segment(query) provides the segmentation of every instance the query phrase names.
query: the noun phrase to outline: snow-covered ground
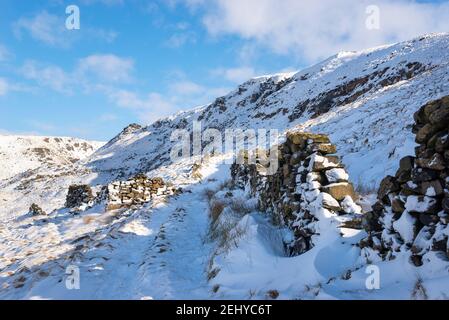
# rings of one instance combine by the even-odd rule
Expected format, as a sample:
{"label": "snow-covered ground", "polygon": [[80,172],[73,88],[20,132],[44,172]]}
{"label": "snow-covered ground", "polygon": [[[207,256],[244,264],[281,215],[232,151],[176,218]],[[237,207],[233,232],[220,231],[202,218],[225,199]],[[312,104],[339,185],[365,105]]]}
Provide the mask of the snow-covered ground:
{"label": "snow-covered ground", "polygon": [[[373,189],[384,176],[396,171],[399,158],[413,153],[414,137],[411,131],[412,115],[422,105],[449,93],[449,34],[438,34],[360,52],[340,53],[321,63],[296,73],[267,76],[251,79],[229,94],[211,104],[175,115],[142,128],[132,126],[105,145],[66,138],[0,137],[0,159],[4,165],[0,172],[0,298],[81,299],[171,299],[268,298],[275,290],[282,299],[446,298],[449,294],[446,263],[430,263],[420,268],[412,267],[405,255],[388,262],[372,261],[380,270],[380,290],[367,290],[366,283],[368,266],[356,243],[365,236],[363,231],[340,229],[338,219],[325,220],[321,237],[313,249],[297,258],[284,256],[280,239],[289,233],[271,224],[261,212],[253,211],[240,216],[232,223],[240,235],[228,250],[220,251],[217,242],[210,239],[209,202],[205,194],[208,189],[224,193],[224,182],[230,179],[229,165],[223,164],[220,157],[210,159],[202,168],[202,182],[190,177],[193,160],[170,163],[171,134],[175,129],[184,128],[191,131],[192,120],[202,121],[203,128],[232,129],[279,129],[282,137],[286,130],[294,128],[329,134],[350,174],[350,179],[362,188]],[[77,215],[71,213],[63,207],[68,186],[77,183],[90,184],[96,192],[103,185],[117,179],[125,179],[138,172],[161,177],[185,189],[183,194],[166,199],[162,198],[137,210],[105,212],[104,206],[99,205]],[[81,277],[80,290],[67,290],[65,282],[69,265],[79,267]],[[27,212],[31,203],[36,203],[49,213],[49,217],[32,217]]]}

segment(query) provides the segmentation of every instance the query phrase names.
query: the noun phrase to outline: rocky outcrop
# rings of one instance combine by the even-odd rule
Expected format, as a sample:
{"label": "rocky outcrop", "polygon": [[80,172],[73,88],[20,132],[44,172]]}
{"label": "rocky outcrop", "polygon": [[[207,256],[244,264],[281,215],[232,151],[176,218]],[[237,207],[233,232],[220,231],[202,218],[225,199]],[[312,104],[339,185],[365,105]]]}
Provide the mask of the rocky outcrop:
{"label": "rocky outcrop", "polygon": [[48,214],[36,204],[34,203],[30,206],[29,211],[29,213],[34,216],[44,216]]}
{"label": "rocky outcrop", "polygon": [[340,161],[339,157],[335,155],[336,147],[330,143],[329,138],[325,135],[297,132],[288,133],[286,142],[279,146],[279,169],[273,174],[267,174],[267,167],[260,163],[254,164],[233,164],[231,168],[232,179],[235,185],[242,188],[249,188],[251,194],[258,198],[260,210],[271,213],[276,222],[290,227],[294,234],[294,240],[285,244],[291,256],[306,252],[314,246],[313,237],[319,234],[318,221],[329,217],[361,213],[361,208],[355,204],[356,196],[353,186],[349,181],[349,177]]}
{"label": "rocky outcrop", "polygon": [[66,207],[69,208],[75,208],[80,207],[84,205],[87,205],[93,201],[94,199],[91,187],[88,185],[71,185],[69,188],[68,193],[66,199]]}
{"label": "rocky outcrop", "polygon": [[373,206],[373,210],[364,218],[364,227],[369,232],[369,236],[361,242],[361,246],[376,249],[383,258],[394,258],[396,252],[407,250],[411,256],[410,261],[418,267],[424,263],[423,256],[430,251],[439,251],[444,253],[444,258],[449,254],[447,245],[449,232],[448,224],[449,220],[449,95],[441,99],[426,104],[414,115],[415,123],[413,129],[418,145],[415,150],[415,157],[410,156],[403,158],[400,162],[399,168],[395,176],[388,176],[382,181],[378,193],[378,202]]}
{"label": "rocky outcrop", "polygon": [[132,178],[126,181],[116,181],[108,185],[107,190],[107,210],[113,210],[134,205],[141,205],[152,200],[154,197],[159,196],[173,195],[178,191],[173,187],[166,185],[162,178],[149,178],[143,174],[139,174]]}

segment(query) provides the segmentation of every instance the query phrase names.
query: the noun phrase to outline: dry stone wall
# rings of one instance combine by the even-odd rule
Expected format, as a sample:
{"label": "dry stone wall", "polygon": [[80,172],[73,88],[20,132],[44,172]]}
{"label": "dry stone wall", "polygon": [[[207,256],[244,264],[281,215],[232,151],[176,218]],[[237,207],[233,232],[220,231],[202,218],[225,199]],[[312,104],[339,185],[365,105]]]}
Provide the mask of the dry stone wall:
{"label": "dry stone wall", "polygon": [[108,185],[107,190],[107,206],[108,210],[112,210],[133,205],[140,205],[150,201],[156,196],[171,195],[178,191],[174,188],[166,185],[162,178],[148,178],[146,175],[140,174],[126,181],[117,181]]}
{"label": "dry stone wall", "polygon": [[362,248],[375,249],[385,259],[391,259],[395,257],[395,253],[406,250],[410,252],[410,261],[417,266],[421,266],[425,261],[424,256],[431,251],[441,253],[437,255],[446,260],[449,255],[448,246],[449,230],[448,226],[449,218],[449,95],[423,106],[414,116],[415,122],[413,131],[416,135],[416,143],[415,156],[404,157],[400,162],[399,168],[395,176],[388,176],[382,181],[378,193],[378,202],[373,206],[373,210],[366,215],[364,221],[364,228],[369,232],[369,236],[361,242]]}
{"label": "dry stone wall", "polygon": [[361,214],[361,209],[355,202],[357,196],[352,185],[349,181],[349,177],[344,167],[336,153],[336,147],[330,143],[327,135],[299,132],[292,132],[287,135],[287,141],[278,147],[279,161],[278,170],[273,174],[267,174],[267,165],[258,164],[233,164],[231,168],[232,179],[235,186],[242,188],[249,188],[250,193],[258,198],[259,206],[262,211],[270,212],[277,223],[287,226],[294,232],[294,239],[286,245],[290,255],[298,255],[311,249],[314,245],[314,238],[320,231],[317,227],[319,220],[335,216]]}

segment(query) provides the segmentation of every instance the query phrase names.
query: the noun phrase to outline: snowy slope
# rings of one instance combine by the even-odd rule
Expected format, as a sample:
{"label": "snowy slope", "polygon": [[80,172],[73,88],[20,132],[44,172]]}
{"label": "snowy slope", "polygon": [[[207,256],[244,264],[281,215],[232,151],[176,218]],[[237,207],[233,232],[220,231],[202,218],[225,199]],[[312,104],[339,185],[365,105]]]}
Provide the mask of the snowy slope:
{"label": "snowy slope", "polygon": [[[206,240],[209,227],[208,204],[204,192],[209,189],[218,189],[229,177],[229,167],[215,157],[202,168],[203,179],[201,183],[190,175],[194,159],[171,163],[169,153],[172,146],[170,135],[176,129],[185,128],[191,130],[192,120],[201,121],[203,128],[231,129],[260,128],[286,130],[296,128],[329,134],[350,174],[352,181],[365,186],[375,185],[387,174],[396,170],[400,157],[413,153],[414,137],[411,131],[412,115],[423,104],[449,93],[449,34],[436,34],[397,44],[356,52],[343,52],[300,72],[259,77],[249,80],[224,97],[219,98],[211,104],[158,121],[146,127],[131,125],[91,155],[58,153],[64,156],[51,161],[35,159],[31,162],[23,162],[14,176],[6,175],[0,186],[0,298],[127,298],[134,299],[157,298],[265,298],[268,290],[279,290],[280,298],[291,299],[301,298],[344,299],[371,298],[410,298],[417,280],[421,279],[429,289],[429,297],[444,298],[447,293],[438,283],[448,283],[446,267],[430,266],[431,270],[412,271],[402,259],[381,265],[385,290],[367,292],[365,286],[365,270],[358,249],[353,246],[365,234],[343,229],[343,239],[334,228],[315,249],[299,257],[289,258],[282,256],[273,241],[282,233],[255,211],[240,218],[240,222],[247,231],[234,249],[211,258],[216,244]],[[79,215],[73,215],[63,208],[68,186],[74,183],[88,183],[96,189],[115,179],[124,179],[138,172],[144,172],[151,176],[160,176],[187,190],[183,195],[122,213],[107,212],[99,205]],[[79,266],[82,276],[81,291],[71,291],[64,287],[65,269],[69,265]],[[35,201],[51,214],[45,218],[27,216],[28,208]],[[212,261],[222,270],[210,283],[206,279]],[[402,271],[400,288],[394,292],[395,280]],[[353,282],[343,278],[351,269]],[[1,142],[2,147],[17,143]],[[72,158],[83,159],[75,163]],[[214,293],[217,284],[221,289]]]}
{"label": "snowy slope", "polygon": [[2,165],[0,168],[0,180],[10,178],[20,173],[37,168],[43,165],[48,166],[64,166],[76,162],[89,156],[100,147],[105,144],[101,142],[87,141],[81,139],[61,137],[20,136],[9,135],[5,136],[0,135],[0,162]]}
{"label": "snowy slope", "polygon": [[249,80],[227,95],[217,99],[214,103],[161,120],[147,127],[129,131],[122,134],[99,150],[86,161],[86,165],[94,171],[100,173],[107,171],[127,175],[136,171],[147,171],[169,163],[170,135],[175,129],[191,127],[194,120],[201,121],[202,128],[216,128],[222,131],[233,128],[278,129],[282,132],[297,125],[307,130],[328,134],[344,156],[343,161],[347,166],[353,181],[358,182],[363,178],[363,184],[377,185],[382,177],[395,170],[399,159],[413,151],[414,143],[410,128],[413,113],[422,105],[429,101],[449,93],[449,34],[435,34],[397,44],[356,52],[342,52],[316,65],[296,73],[260,77]]}

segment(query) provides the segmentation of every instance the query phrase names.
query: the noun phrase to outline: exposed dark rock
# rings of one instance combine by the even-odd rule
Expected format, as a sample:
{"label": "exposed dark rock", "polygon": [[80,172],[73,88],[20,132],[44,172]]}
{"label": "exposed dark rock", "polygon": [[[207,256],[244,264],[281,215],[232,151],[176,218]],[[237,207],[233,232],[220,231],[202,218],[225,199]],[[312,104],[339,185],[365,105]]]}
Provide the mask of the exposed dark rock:
{"label": "exposed dark rock", "polygon": [[75,208],[91,202],[94,198],[93,196],[91,187],[88,185],[71,185],[69,188],[68,193],[66,199],[66,207],[69,208]]}
{"label": "exposed dark rock", "polygon": [[44,216],[48,214],[38,206],[38,205],[34,203],[30,206],[29,210],[30,214],[32,214],[34,216]]}

